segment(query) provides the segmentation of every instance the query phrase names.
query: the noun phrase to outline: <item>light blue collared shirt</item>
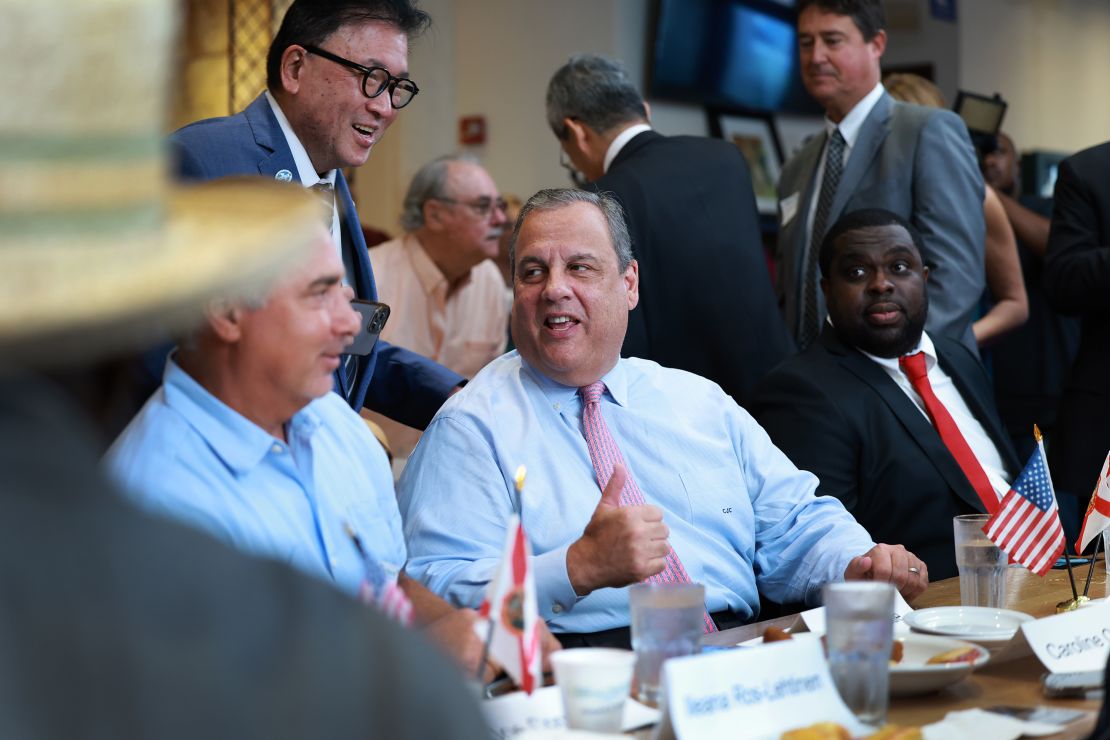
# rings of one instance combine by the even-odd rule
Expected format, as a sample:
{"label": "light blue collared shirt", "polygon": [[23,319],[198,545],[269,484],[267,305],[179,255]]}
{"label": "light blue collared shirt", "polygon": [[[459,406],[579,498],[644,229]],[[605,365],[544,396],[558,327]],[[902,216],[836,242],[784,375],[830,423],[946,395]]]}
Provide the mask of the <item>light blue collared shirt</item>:
{"label": "light blue collared shirt", "polygon": [[[821,584],[841,578],[849,560],[874,546],[869,536],[833,497],[815,497],[816,477],[798,469],[773,445],[761,427],[718,386],[698,376],[637,359],[622,359],[603,379],[608,389],[601,402],[603,416],[647,502],[663,507],[671,543],[693,581],[705,584],[709,612],[730,609],[749,618],[758,614],[758,589],[778,602],[817,601]],[[531,543],[540,612],[556,632],[590,632],[629,625],[627,589],[602,589],[578,599],[566,571],[566,549],[581,535],[601,496],[581,428],[582,403],[575,388],[558,385],[522,362],[515,350],[493,361],[441,408],[418,445],[397,488],[410,558],[405,571],[457,605],[478,606],[504,545],[507,520],[518,503],[513,481],[517,465],[526,465],[527,477],[522,497],[522,522]]]}
{"label": "light blue collared shirt", "polygon": [[286,426],[287,443],[280,441],[220,401],[181,369],[171,356],[161,386],[114,444],[104,460],[111,474],[135,502],[150,512],[187,522],[248,553],[283,561],[355,595],[364,575],[364,563],[344,529],[345,521],[355,529],[367,551],[391,578],[402,568],[406,554],[388,461],[383,450],[357,413],[339,395],[329,392],[301,409]]}

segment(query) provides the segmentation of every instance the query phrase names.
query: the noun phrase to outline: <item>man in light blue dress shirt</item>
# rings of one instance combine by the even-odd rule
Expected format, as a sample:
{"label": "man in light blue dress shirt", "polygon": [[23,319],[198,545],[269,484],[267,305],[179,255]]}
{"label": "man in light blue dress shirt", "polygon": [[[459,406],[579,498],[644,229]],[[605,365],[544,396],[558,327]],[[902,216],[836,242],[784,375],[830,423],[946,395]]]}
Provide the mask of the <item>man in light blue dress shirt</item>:
{"label": "man in light blue dress shirt", "polygon": [[350,307],[351,289],[342,283],[343,264],[322,227],[309,259],[282,279],[265,298],[209,305],[206,325],[180,346],[168,364],[162,385],[111,448],[105,460],[111,473],[138,505],[152,512],[185,521],[246,552],[286,562],[328,582],[352,596],[361,595],[404,621],[411,604],[411,616],[472,671],[482,646],[473,629],[474,611],[455,609],[403,573],[406,554],[390,468],[384,452],[359,416],[332,388],[332,376],[360,324],[358,314]]}
{"label": "man in light blue dress shirt", "polygon": [[[523,208],[513,235],[514,295],[512,330],[517,350],[492,362],[442,408],[427,430],[398,486],[409,556],[408,573],[457,605],[478,605],[500,554],[508,517],[518,509],[531,544],[541,614],[564,644],[627,644],[628,598],[623,587],[660,572],[672,546],[692,580],[706,585],[706,610],[727,624],[749,621],[758,614],[759,592],[780,603],[816,601],[823,583],[844,578],[870,578],[892,582],[910,599],[928,585],[924,564],[900,546],[876,545],[838,501],[814,496],[817,478],[794,467],[749,415],[715,384],[697,376],[643,360],[619,358],[629,311],[638,300],[638,277],[620,207],[609,196],[570,190],[538,192]],[[618,466],[602,495],[582,430],[579,388],[603,379],[602,415],[647,505],[614,505],[626,473]],[[519,497],[513,489],[517,466],[527,466],[527,483]]]}

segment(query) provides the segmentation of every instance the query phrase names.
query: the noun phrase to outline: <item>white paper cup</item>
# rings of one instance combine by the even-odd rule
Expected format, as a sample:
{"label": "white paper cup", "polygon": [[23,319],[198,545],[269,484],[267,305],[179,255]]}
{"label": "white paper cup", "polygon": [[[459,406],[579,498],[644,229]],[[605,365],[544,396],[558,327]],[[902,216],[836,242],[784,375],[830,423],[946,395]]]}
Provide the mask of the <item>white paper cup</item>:
{"label": "white paper cup", "polygon": [[629,696],[635,656],[631,651],[607,648],[576,648],[555,652],[550,656],[556,679],[561,691],[567,728],[612,733],[620,732],[625,703]]}

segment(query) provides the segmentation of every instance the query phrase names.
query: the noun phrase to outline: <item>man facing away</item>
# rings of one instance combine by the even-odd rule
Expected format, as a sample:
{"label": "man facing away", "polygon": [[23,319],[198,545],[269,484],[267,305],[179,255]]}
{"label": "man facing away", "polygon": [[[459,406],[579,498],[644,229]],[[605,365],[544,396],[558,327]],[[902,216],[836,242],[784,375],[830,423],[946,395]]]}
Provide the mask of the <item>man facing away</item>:
{"label": "man facing away", "polygon": [[[285,15],[267,56],[267,90],[243,111],[232,116],[193,123],[174,133],[170,139],[182,178],[203,180],[235,174],[254,174],[297,182],[318,192],[330,212],[330,232],[344,265],[344,280],[359,298],[376,300],[377,291],[358,217],[341,168],[362,166],[401,108],[411,103],[419,88],[408,76],[408,41],[428,24],[429,16],[406,0],[295,0]],[[424,426],[462,377],[419,355],[381,341],[367,357],[346,355],[335,373],[335,388],[356,410],[367,407],[418,429]]]}
{"label": "man facing away", "polygon": [[150,512],[188,522],[239,549],[288,563],[378,607],[405,622],[410,614],[472,671],[480,653],[471,610],[456,611],[403,573],[406,553],[389,467],[384,452],[360,417],[332,390],[331,377],[360,322],[349,304],[350,288],[342,284],[343,266],[326,232],[321,228],[309,258],[263,297],[213,302],[207,310],[207,322],[168,359],[163,383],[107,453],[108,469],[136,503]]}
{"label": "man facing away", "polygon": [[965,124],[952,112],[893,101],[880,84],[880,60],[886,46],[885,19],[880,0],[800,0],[798,23],[800,66],[806,91],[826,109],[825,136],[815,136],[785,166],[778,185],[780,218],[778,245],[780,289],[787,325],[803,350],[819,336],[826,311],[818,285],[818,254],[824,233],[843,213],[871,207],[888,209],[911,222],[923,236],[925,263],[930,267],[931,307],[927,328],[934,334],[954,337],[976,351],[971,328],[985,284],[984,253],[983,183]]}
{"label": "man facing away", "polygon": [[[405,198],[401,222],[406,234],[370,250],[370,257],[379,287],[379,298],[393,309],[381,337],[431,358],[468,379],[505,350],[508,313],[501,274],[494,262],[506,223],[505,204],[488,172],[474,161],[458,156],[444,156],[426,164],[414,175]],[[372,418],[387,432],[396,468],[411,454],[420,432],[375,413]]]}
{"label": "man facing away", "polygon": [[[895,583],[909,599],[927,585],[926,566],[900,546],[876,545],[835,499],[814,496],[817,480],[793,466],[745,411],[710,381],[642,359],[619,358],[630,311],[638,302],[638,270],[618,202],[607,195],[574,190],[544,190],[532,197],[519,216],[513,236],[514,298],[511,325],[517,351],[495,360],[447,403],[429,427],[398,484],[410,556],[409,573],[457,604],[477,605],[496,565],[509,517],[518,510],[531,543],[540,612],[565,645],[628,645],[628,599],[623,587],[645,579],[700,582],[706,586],[706,631],[750,621],[758,612],[760,591],[779,603],[815,601],[824,582],[867,577]],[[526,465],[528,480],[518,496],[513,487],[517,466]]]}
{"label": "man facing away", "polygon": [[686,136],[663,136],[650,129],[648,107],[620,64],[597,56],[575,55],[553,75],[547,90],[547,120],[564,153],[589,182],[591,191],[611,193],[623,208],[640,270],[640,303],[629,316],[622,354],[651,360],[704,376],[718,384],[738,402],[743,403],[761,376],[794,350],[778,311],[763,252],[757,211],[748,165],[737,147],[721,140]]}
{"label": "man facing away", "polygon": [[755,395],[751,411],[778,447],[797,465],[819,477],[818,494],[837,497],[875,539],[902,542],[925,561],[934,579],[956,576],[952,518],[960,514],[994,512],[1019,467],[994,405],[991,384],[976,356],[958,341],[924,331],[930,308],[931,273],[921,260],[922,238],[908,221],[886,210],[870,209],[845,214],[827,233],[820,251],[821,285],[828,307],[828,319],[818,341],[768,374]]}

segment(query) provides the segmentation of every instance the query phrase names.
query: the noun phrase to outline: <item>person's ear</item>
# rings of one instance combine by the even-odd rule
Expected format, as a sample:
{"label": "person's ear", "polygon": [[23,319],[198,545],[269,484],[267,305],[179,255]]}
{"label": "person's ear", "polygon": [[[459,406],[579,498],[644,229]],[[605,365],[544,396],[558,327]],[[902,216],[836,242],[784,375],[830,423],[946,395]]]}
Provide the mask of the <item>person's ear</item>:
{"label": "person's ear", "polygon": [[626,291],[628,308],[630,312],[638,305],[638,262],[634,259],[631,260],[622,277],[624,281]]}
{"label": "person's ear", "polygon": [[280,79],[283,90],[294,96],[299,90],[307,54],[304,48],[296,44],[288,46],[281,55],[280,66]]}
{"label": "person's ear", "polygon": [[237,342],[242,336],[242,323],[245,312],[242,306],[223,300],[213,300],[206,307],[206,314],[207,322],[213,333],[222,341],[229,344]]}

